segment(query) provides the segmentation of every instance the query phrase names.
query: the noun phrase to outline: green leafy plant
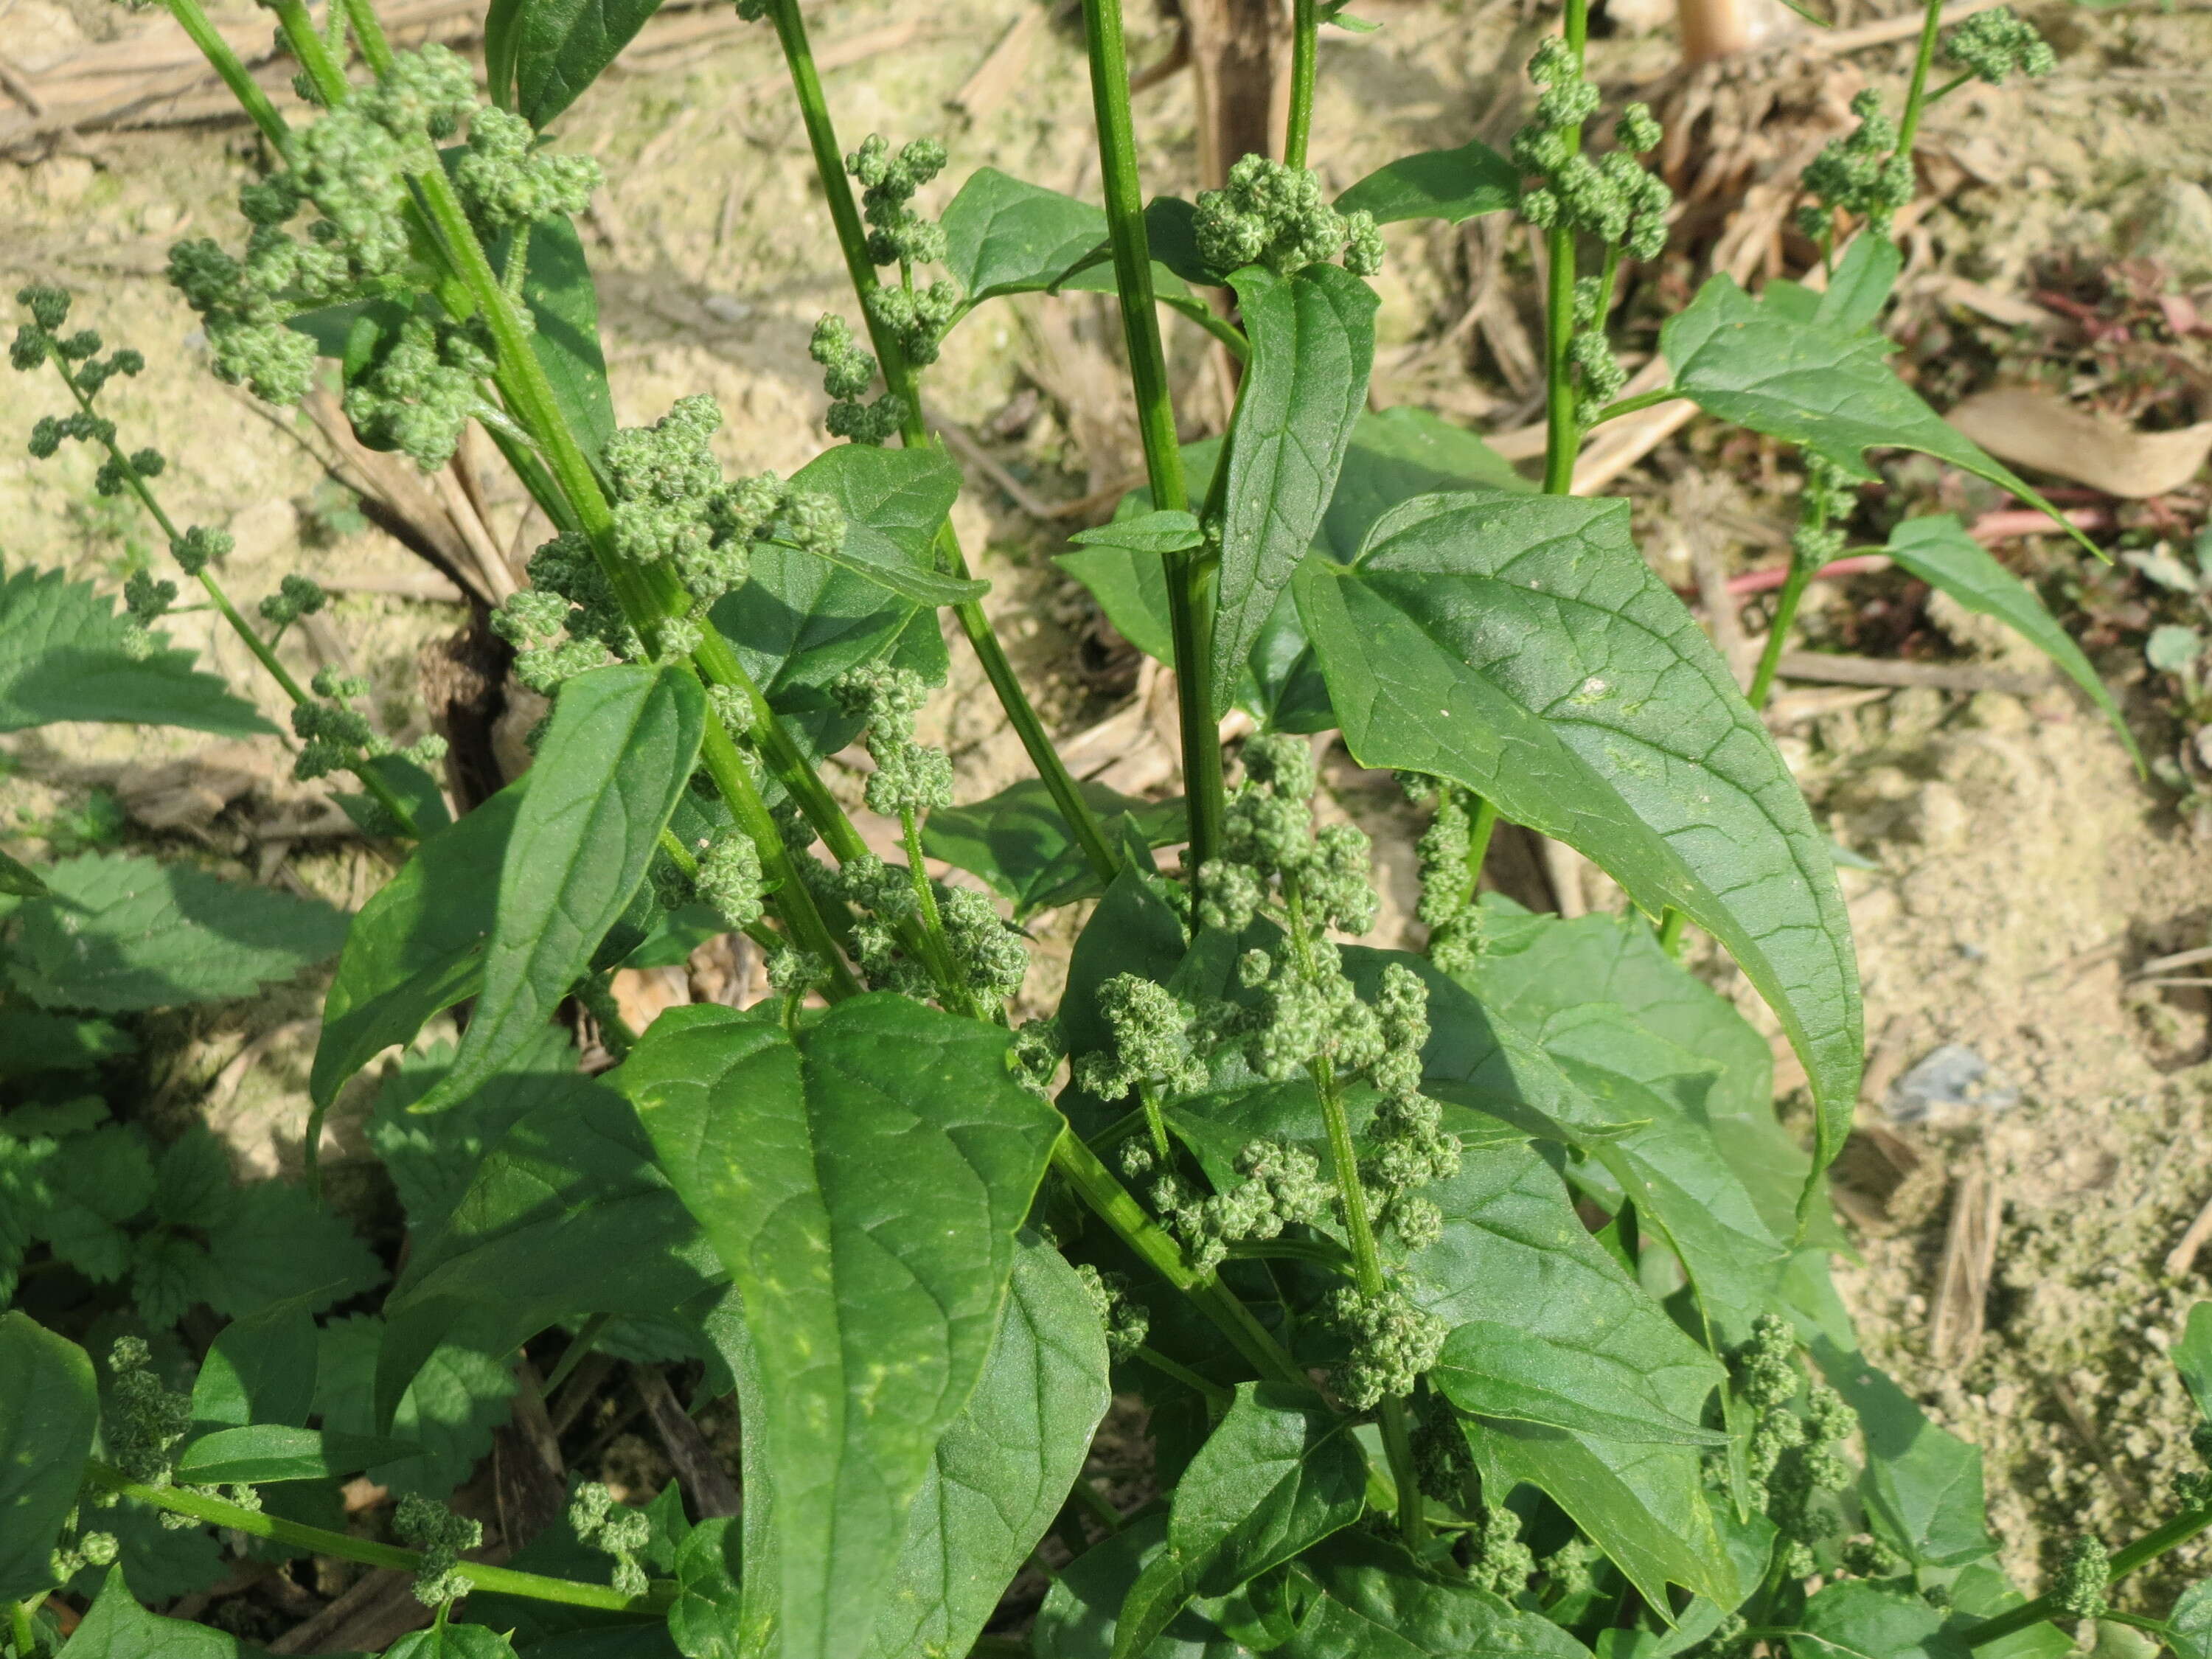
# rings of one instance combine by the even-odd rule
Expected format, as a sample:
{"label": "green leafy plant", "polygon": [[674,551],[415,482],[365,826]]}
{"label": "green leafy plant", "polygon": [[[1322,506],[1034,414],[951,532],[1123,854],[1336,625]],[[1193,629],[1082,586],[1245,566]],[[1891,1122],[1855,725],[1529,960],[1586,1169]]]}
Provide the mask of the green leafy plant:
{"label": "green leafy plant", "polygon": [[[935,139],[840,137],[794,0],[737,0],[775,32],[854,302],[811,342],[842,441],[791,477],[726,477],[708,443],[720,412],[703,396],[618,430],[574,219],[599,181],[545,126],[592,84],[653,7],[495,0],[486,20],[491,100],[435,46],[397,51],[368,0],[270,0],[307,109],[282,114],[191,0],[167,0],[266,140],[270,169],[240,192],[246,228],[173,251],[170,276],[200,315],[216,374],[275,404],[334,375],[362,441],[428,470],[476,422],[556,532],[494,621],[520,683],[551,698],[527,774],[455,821],[424,769],[330,672],[303,686],[282,663],[283,630],[324,602],[287,576],[249,617],[222,586],[227,538],[161,504],[161,461],[98,412],[137,353],[70,326],[68,296],[28,288],[13,355],[64,411],[33,433],[34,453],[82,441],[106,499],[132,501],[291,703],[301,778],[352,777],[348,809],[397,872],[352,917],[135,853],[0,866],[0,1597],[11,1657],[237,1654],[230,1636],[146,1610],[229,1552],[301,1553],[412,1573],[432,1626],[388,1650],[878,1656],[2023,1655],[2063,1642],[2047,1621],[2107,1614],[2106,1585],[2212,1524],[2212,1474],[2111,1554],[2082,1540],[2045,1594],[2005,1580],[1982,1510],[1978,1454],[1929,1423],[1860,1352],[1829,1281],[1823,1173],[1858,1095],[1863,1033],[1852,947],[1827,846],[1756,713],[1812,575],[1838,550],[1870,448],[1918,448],[2042,505],[2029,487],[1944,424],[1891,371],[1878,329],[1915,132],[1934,98],[2050,67],[2026,24],[1984,11],[1951,38],[1961,74],[1930,90],[1942,25],[1931,4],[1900,117],[1863,98],[1860,125],[1807,173],[1819,278],[1755,295],[1717,276],[1665,325],[1671,380],[1626,399],[1607,328],[1624,266],[1662,251],[1670,200],[1642,159],[1662,137],[1639,105],[1594,125],[1602,100],[1583,69],[1584,6],[1529,65],[1535,106],[1508,155],[1477,144],[1410,156],[1334,199],[1306,165],[1318,30],[1365,26],[1297,0],[1290,143],[1194,201],[1145,198],[1136,166],[1119,0],[1084,0],[1103,200],[1078,200],[986,168],[932,218],[917,204],[952,159]],[[1150,802],[1078,782],[1016,678],[950,519],[958,469],[929,434],[918,391],[946,336],[997,296],[1066,289],[1116,295],[1146,465],[1146,484],[1061,561],[1128,637],[1176,670],[1184,796]],[[1691,615],[1644,564],[1625,504],[1571,493],[1588,432],[1662,397],[1798,447],[1808,476],[1768,656],[1747,700]],[[678,1354],[743,1425],[742,1514],[691,1518],[672,1486],[651,1507],[584,1485],[556,1525],[507,1561],[451,1507],[513,1397],[540,1390],[523,1345],[551,1339],[550,1389],[594,1356]],[[1370,412],[1381,225],[1512,212],[1547,247],[1547,446],[1540,487],[1475,437],[1414,410]],[[160,1146],[94,1085],[131,1052],[131,1016],[251,994],[335,957],[309,1090],[305,1187],[234,1181],[204,1129]],[[179,589],[145,571],[108,600],[18,570],[0,585],[0,724],[161,722],[242,735],[267,729],[252,708],[152,632]],[[1420,842],[1425,953],[1380,950],[1366,837],[1317,819],[1312,733],[1337,732],[1358,763],[1395,769],[1429,826]],[[410,1245],[386,1286],[384,1267],[319,1204],[323,1116],[350,1080],[395,1046],[366,1129],[405,1211]],[[745,1009],[678,1007],[634,1030],[607,976],[690,930],[743,932],[765,954],[773,994]],[[957,802],[949,757],[916,738],[947,664],[936,611],[949,609],[1036,774]],[[2112,711],[2087,662],[2034,597],[1948,520],[1907,520],[1886,550],[1915,574],[2020,631]],[[1578,848],[1625,890],[1630,911],[1578,921],[1477,892],[1501,819]],[[1814,1107],[1809,1148],[1777,1123],[1763,1039],[1675,958],[1693,921],[1735,958],[1803,1060]],[[1234,417],[1218,439],[1179,442],[1160,311],[1240,362]],[[1056,1014],[1018,1026],[1019,922],[1094,899]],[[1158,1492],[1133,1514],[1083,1474],[1116,1393],[1148,1412]],[[856,740],[872,761],[866,805],[896,825],[902,860],[872,851],[819,763]],[[362,1472],[400,1499],[377,1537],[335,1507],[337,1483]],[[1018,1638],[989,1631],[1010,1581],[1042,1563],[1052,1581]],[[2192,1655],[2204,1647],[2203,1589],[2139,1624]],[[2173,1350],[2200,1401],[2212,1389],[2207,1310]],[[581,1008],[612,1066],[585,1075],[562,1011]],[[1221,717],[1259,727],[1224,763]],[[57,1593],[91,1599],[64,1643]]]}

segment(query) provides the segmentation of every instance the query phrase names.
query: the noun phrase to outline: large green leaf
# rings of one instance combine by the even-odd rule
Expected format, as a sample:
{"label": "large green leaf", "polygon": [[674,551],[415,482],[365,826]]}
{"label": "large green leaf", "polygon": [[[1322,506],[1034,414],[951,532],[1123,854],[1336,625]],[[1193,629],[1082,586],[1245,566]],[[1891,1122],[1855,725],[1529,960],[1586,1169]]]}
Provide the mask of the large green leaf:
{"label": "large green leaf", "polygon": [[1431,1577],[1395,1546],[1364,1534],[1342,1534],[1305,1559],[1320,1594],[1286,1644],[1274,1650],[1285,1659],[1586,1659],[1588,1650],[1539,1613],[1519,1608],[1488,1591]]}
{"label": "large green leaf", "polygon": [[1410,501],[1377,521],[1352,567],[1309,561],[1295,584],[1299,612],[1319,653],[1349,747],[1363,763],[1442,775],[1492,800],[1505,816],[1575,846],[1613,875],[1648,912],[1678,908],[1724,943],[1779,1017],[1805,1061],[1819,1107],[1820,1161],[1833,1158],[1855,1108],[1863,1037],[1849,927],[1826,844],[1766,731],[1694,620],[1636,553],[1626,502],[1480,493]]}
{"label": "large green leaf", "polygon": [[1968,1659],[1970,1650],[1959,1636],[1945,1629],[1946,1615],[1917,1595],[1861,1580],[1845,1580],[1826,1586],[1808,1601],[1800,1620],[1801,1628],[1788,1638],[1793,1659]]}
{"label": "large green leaf", "polygon": [[1364,409],[1373,353],[1376,294],[1366,283],[1335,264],[1319,264],[1283,277],[1255,265],[1231,277],[1253,349],[1239,390],[1224,501],[1212,672],[1217,714],[1226,711],[1249,652],[1323,521],[1355,422]]}
{"label": "large green leaf", "polygon": [[1353,185],[1339,198],[1335,205],[1342,211],[1366,210],[1380,223],[1419,219],[1440,219],[1455,225],[1472,217],[1514,207],[1520,197],[1521,172],[1514,163],[1478,140],[1455,149],[1422,152],[1388,163]]}
{"label": "large green leaf", "polygon": [[971,173],[940,216],[947,246],[944,266],[961,285],[969,306],[999,295],[1044,290],[1055,285],[1101,243],[1108,230],[1103,209],[987,167]]}
{"label": "large green leaf", "polygon": [[422,1449],[406,1442],[276,1424],[256,1424],[216,1430],[192,1438],[180,1452],[176,1467],[177,1479],[192,1485],[263,1484],[336,1477],[422,1455]]}
{"label": "large green leaf", "polygon": [[[383,1659],[514,1659],[516,1650],[506,1634],[478,1624],[444,1624],[404,1636],[386,1650]],[[595,1648],[589,1650],[595,1658],[621,1659],[612,1649]]]}
{"label": "large green leaf", "polygon": [[1457,1406],[1468,1413],[1581,1430],[1623,1440],[1715,1445],[1725,1439],[1702,1426],[1703,1407],[1725,1374],[1605,1252],[1576,1214],[1557,1174],[1526,1145],[1467,1153],[1458,1175],[1425,1191],[1444,1213],[1443,1236],[1407,1265],[1415,1301],[1453,1326],[1431,1379]]}
{"label": "large green leaf", "polygon": [[[1013,902],[1017,922],[1036,911],[1095,896],[1103,887],[1042,780],[1024,779],[983,801],[931,812],[922,838],[926,854],[981,877],[994,890]],[[1127,796],[1103,784],[1084,781],[1076,786],[1113,837],[1116,819],[1125,819],[1128,836],[1151,847],[1172,846],[1188,838],[1186,815],[1181,800],[1153,802]]]}
{"label": "large green leaf", "polygon": [[1893,374],[1886,361],[1893,348],[1886,339],[1863,328],[1793,317],[1789,307],[1755,301],[1725,272],[1710,278],[1691,304],[1662,325],[1661,353],[1674,371],[1675,388],[1711,414],[1816,453],[1853,478],[1875,479],[1863,456],[1869,447],[1905,447],[1927,453],[2004,489],[2042,509],[2069,530],[2055,507],[2017,476],[1944,421]]}
{"label": "large green leaf", "polygon": [[314,1101],[326,1106],[347,1080],[386,1047],[410,1042],[432,1017],[475,994],[482,984],[485,950],[495,921],[499,875],[527,781],[527,774],[452,825],[422,841],[397,875],[374,894],[352,921],[325,1008],[309,1086]]}
{"label": "large green leaf", "polygon": [[687,669],[616,665],[580,676],[562,686],[510,836],[500,874],[495,921],[484,961],[483,988],[452,1071],[415,1109],[438,1111],[462,1099],[529,1044],[590,961],[601,939],[629,906],[694,768],[704,724],[703,693]]}
{"label": "large green leaf", "polygon": [[0,1601],[29,1596],[52,1586],[49,1559],[64,1522],[75,1507],[98,1417],[97,1393],[90,1360],[78,1346],[39,1325],[22,1311],[0,1313]]}
{"label": "large green leaf", "polygon": [[988,582],[951,576],[938,570],[933,540],[963,482],[957,465],[942,448],[890,449],[864,444],[844,444],[828,450],[793,477],[793,486],[830,495],[848,514],[847,536],[828,562],[916,604],[935,606],[975,599],[988,591]]}
{"label": "large green leaf", "polygon": [[675,1565],[678,1595],[668,1613],[668,1634],[685,1659],[741,1659],[746,1650],[741,1641],[740,1527],[735,1520],[716,1517],[696,1525],[678,1544]]}
{"label": "large green leaf", "polygon": [[298,1307],[280,1306],[249,1318],[234,1321],[218,1334],[202,1364],[191,1391],[192,1417],[197,1427],[243,1426],[252,1423],[304,1426],[312,1410],[317,1365],[317,1336],[313,1318]]}
{"label": "large green leaf", "polygon": [[848,1656],[866,1645],[936,1445],[975,1389],[1003,1307],[1020,1226],[1062,1125],[1057,1115],[1010,1076],[1006,1030],[879,993],[839,1003],[796,1044],[777,1027],[713,1006],[674,1010],[656,1022],[621,1074],[669,1176],[740,1289],[763,1408],[747,1436],[761,1435],[779,1534],[773,1572],[746,1574],[747,1623],[757,1606],[773,1621],[784,1659]]}
{"label": "large green leaf", "polygon": [[192,653],[168,647],[155,635],[155,648],[141,656],[130,648],[130,623],[88,583],[67,580],[60,572],[20,568],[0,583],[0,731],[15,731],[63,720],[179,726],[234,737],[271,733],[276,729],[250,704],[233,696],[220,678],[192,668]]}
{"label": "large green leaf", "polygon": [[2105,713],[2140,770],[2143,760],[2118,706],[2088,659],[2029,586],[2009,571],[1969,535],[1958,518],[1948,514],[1905,519],[1893,527],[1884,550],[1903,569],[1942,591],[1973,612],[1996,617],[2049,657]]}
{"label": "large green leaf", "polygon": [[[1138,1519],[1078,1557],[1054,1582],[1038,1613],[1030,1641],[1036,1659],[1110,1659],[1118,1615],[1143,1567],[1166,1551],[1167,1516],[1158,1513]],[[1249,1651],[1196,1609],[1188,1607],[1146,1650],[1143,1659],[1248,1659]]]}
{"label": "large green leaf", "polygon": [[1112,1399],[1104,1336],[1079,1278],[1057,1250],[1024,1234],[1014,1266],[1007,1306],[975,1391],[937,1444],[931,1468],[907,1517],[904,1545],[885,1595],[868,1653],[876,1659],[926,1659],[932,1655],[965,1655],[1080,1476],[1094,1431]]}
{"label": "large green leaf", "polygon": [[56,864],[46,872],[49,896],[24,901],[14,909],[15,939],[6,957],[9,975],[23,995],[45,1006],[116,1012],[247,996],[332,955],[343,943],[347,922],[342,914],[322,902],[228,882],[185,864],[161,864],[149,857],[88,854]]}
{"label": "large green leaf", "polygon": [[[572,220],[555,214],[530,226],[523,295],[533,321],[532,348],[544,369],[557,406],[589,455],[598,457],[616,427],[599,333],[598,297],[583,244]],[[627,0],[649,12],[659,0]],[[504,249],[494,249],[495,258],[504,258]]]}
{"label": "large green leaf", "polygon": [[495,0],[486,23],[487,67],[495,100],[518,112],[541,129],[568,108],[609,65],[659,9],[659,0]]}
{"label": "large green leaf", "polygon": [[1346,1419],[1306,1391],[1278,1384],[1245,1384],[1237,1388],[1233,1403],[1176,1485],[1170,1514],[1167,1549],[1146,1565],[1123,1602],[1115,1636],[1112,1659],[1139,1659],[1194,1597],[1224,1595],[1356,1522],[1364,1510],[1367,1465]]}
{"label": "large green leaf", "polygon": [[495,1429],[511,1418],[510,1398],[518,1385],[510,1353],[489,1343],[473,1340],[465,1332],[435,1347],[426,1363],[412,1366],[413,1376],[394,1409],[378,1410],[375,1394],[380,1355],[388,1333],[383,1321],[368,1315],[335,1320],[320,1329],[315,1406],[325,1429],[363,1436],[386,1433],[422,1449],[422,1455],[369,1469],[368,1479],[398,1493],[418,1492],[442,1499],[464,1481],[491,1448]]}
{"label": "large green leaf", "polygon": [[1868,1456],[1858,1486],[1869,1524],[1884,1540],[1917,1566],[1937,1568],[1966,1565],[1992,1555],[1996,1548],[1987,1527],[1981,1450],[1935,1425],[1888,1376],[1858,1354],[1816,1339],[1812,1350],[1826,1379],[1858,1414]]}
{"label": "large green leaf", "polygon": [[61,1650],[63,1659],[241,1659],[246,1652],[235,1637],[207,1625],[161,1617],[143,1608],[125,1582],[122,1568],[110,1569],[89,1611]]}

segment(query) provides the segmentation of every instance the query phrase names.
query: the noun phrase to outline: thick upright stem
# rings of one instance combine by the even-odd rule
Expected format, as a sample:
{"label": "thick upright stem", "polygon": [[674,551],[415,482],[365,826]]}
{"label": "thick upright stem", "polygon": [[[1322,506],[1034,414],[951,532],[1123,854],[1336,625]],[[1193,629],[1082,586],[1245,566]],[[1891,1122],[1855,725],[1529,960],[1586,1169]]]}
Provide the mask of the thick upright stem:
{"label": "thick upright stem", "polygon": [[[1084,0],[1084,13],[1104,196],[1126,341],[1153,506],[1163,510],[1186,511],[1188,504],[1152,279],[1152,264],[1135,155],[1121,0]],[[1191,836],[1189,862],[1194,870],[1218,854],[1224,797],[1219,740],[1210,683],[1212,574],[1195,550],[1165,556],[1165,565],[1177,678],[1181,738]]]}
{"label": "thick upright stem", "polygon": [[1942,24],[1943,0],[1925,0],[1923,24],[1917,47],[1915,63],[1903,114],[1900,118],[1896,153],[1910,163],[1920,120],[1929,100],[1927,89]]}
{"label": "thick upright stem", "polygon": [[21,1600],[10,1602],[10,1632],[17,1659],[31,1659],[36,1651],[36,1638],[30,1604]]}
{"label": "thick upright stem", "polygon": [[1817,571],[1812,562],[1798,557],[1794,562],[1777,599],[1776,607],[1747,700],[1754,710],[1763,709],[1771,694],[1803,592]]}
{"label": "thick upright stem", "polygon": [[[1565,495],[1571,491],[1574,465],[1582,434],[1573,384],[1570,349],[1573,335],[1576,274],[1575,232],[1563,222],[1547,233],[1548,276],[1546,295],[1547,442],[1544,491]],[[1587,32],[1586,0],[1565,0],[1562,35],[1578,67],[1583,59]],[[1561,130],[1569,155],[1579,153],[1582,131],[1578,125]]]}
{"label": "thick upright stem", "polygon": [[260,131],[280,154],[289,154],[290,134],[287,122],[206,15],[196,0],[166,0],[167,7]]}
{"label": "thick upright stem", "polygon": [[1318,0],[1293,0],[1291,76],[1285,149],[1285,163],[1294,169],[1306,167],[1317,64]]}

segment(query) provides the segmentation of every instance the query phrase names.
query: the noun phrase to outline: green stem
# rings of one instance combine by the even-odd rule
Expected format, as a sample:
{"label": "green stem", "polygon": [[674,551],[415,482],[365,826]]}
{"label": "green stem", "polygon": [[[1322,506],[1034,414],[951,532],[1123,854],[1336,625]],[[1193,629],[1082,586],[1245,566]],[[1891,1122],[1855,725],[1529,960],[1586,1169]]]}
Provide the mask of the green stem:
{"label": "green stem", "polygon": [[1671,386],[1617,400],[1604,406],[1589,423],[1592,426],[1680,398],[1683,394]]}
{"label": "green stem", "polygon": [[[1188,503],[1152,280],[1152,263],[1135,154],[1121,0],[1084,0],[1083,7],[1104,196],[1126,343],[1153,506],[1161,510],[1188,511]],[[1191,838],[1188,858],[1192,871],[1218,854],[1224,802],[1220,747],[1209,674],[1212,604],[1212,577],[1193,550],[1169,555],[1164,559],[1177,681],[1180,730]]]}
{"label": "green stem", "polygon": [[1138,1089],[1141,1109],[1155,1154],[1164,1173],[1170,1170],[1173,1162],[1172,1149],[1156,1088],[1149,1083],[1139,1083]]}
{"label": "green stem", "polygon": [[538,1389],[541,1395],[550,1397],[592,1351],[613,1315],[599,1311],[588,1316],[566,1346],[552,1370],[545,1377]]}
{"label": "green stem", "polygon": [[1679,959],[1681,952],[1682,938],[1686,920],[1686,914],[1671,905],[1662,908],[1656,933],[1659,944],[1670,957]]}
{"label": "green stem", "polygon": [[1224,1412],[1232,1405],[1235,1398],[1233,1391],[1221,1387],[1148,1346],[1139,1346],[1133,1356],[1145,1364],[1180,1383],[1201,1397],[1215,1412]]}
{"label": "green stem", "polygon": [[1284,161],[1291,168],[1306,167],[1316,70],[1318,23],[1316,0],[1293,0],[1291,81]]}
{"label": "green stem", "polygon": [[[902,439],[911,448],[934,445],[901,342],[880,325],[866,301],[881,282],[866,251],[867,234],[850,182],[798,0],[774,0],[772,15],[838,241],[887,390],[901,398],[905,410]],[[969,599],[954,605],[955,613],[1012,724],[1093,869],[1103,879],[1110,880],[1121,866],[1091,806],[1066,770],[979,602]],[[966,579],[970,568],[949,521],[939,532],[936,546],[952,574]]]}
{"label": "green stem", "polygon": [[1895,154],[1911,159],[1917,131],[1927,101],[1926,92],[1942,23],[1943,0],[1925,0],[1923,24],[1917,44],[1914,67],[1903,114],[1899,123]]}
{"label": "green stem", "polygon": [[[1546,296],[1547,450],[1543,488],[1546,493],[1565,495],[1571,491],[1573,470],[1582,436],[1576,404],[1570,350],[1573,334],[1576,248],[1574,230],[1563,222],[1547,233],[1548,277]],[[1587,35],[1587,0],[1565,0],[1562,36],[1577,67],[1583,63]],[[1578,125],[1561,130],[1568,155],[1579,154],[1582,131]]]}
{"label": "green stem", "polygon": [[30,1603],[18,1600],[10,1602],[10,1620],[11,1635],[17,1659],[32,1659],[36,1649],[36,1640]]}
{"label": "green stem", "polygon": [[[271,1542],[295,1546],[319,1554],[409,1573],[421,1569],[421,1553],[306,1525],[179,1488],[155,1488],[133,1482],[118,1472],[99,1463],[88,1463],[87,1480],[124,1498]],[[677,1586],[663,1580],[637,1597],[627,1596],[610,1587],[580,1583],[465,1560],[459,1567],[475,1589],[603,1611],[647,1614],[664,1613],[676,1598]]]}
{"label": "green stem", "polygon": [[900,813],[902,839],[908,859],[910,886],[920,914],[921,937],[926,963],[939,986],[945,1006],[953,1012],[976,1013],[975,1000],[955,968],[945,940],[942,915],[927,871],[918,816],[909,809]]}
{"label": "green stem", "polygon": [[1814,574],[1816,567],[1803,559],[1795,559],[1779,593],[1765,642],[1747,699],[1754,710],[1763,709],[1769,697],[1803,592]]}
{"label": "green stem", "polygon": [[1969,70],[1962,73],[1926,95],[1923,104],[1923,109],[1941,100],[1976,78],[1975,71]]}
{"label": "green stem", "polygon": [[[2112,1559],[2106,1583],[2113,1583],[2212,1528],[2212,1504],[2187,1510],[2115,1553]],[[2055,1620],[2063,1613],[2052,1596],[2045,1595],[1967,1628],[1961,1633],[1967,1647],[1979,1647],[2045,1621]]]}
{"label": "green stem", "polygon": [[1053,1164],[1083,1202],[1163,1279],[1184,1295],[1221,1330],[1243,1358],[1269,1379],[1306,1386],[1310,1379],[1240,1300],[1223,1285],[1214,1273],[1194,1267],[1180,1243],[1154,1220],[1072,1129],[1064,1132],[1054,1149]]}
{"label": "green stem", "polygon": [[324,106],[333,108],[347,101],[352,88],[308,13],[303,0],[269,0],[288,46],[313,85]]}
{"label": "green stem", "polygon": [[1468,896],[1470,903],[1479,896],[1480,878],[1487,851],[1499,820],[1498,809],[1487,797],[1477,797],[1465,862],[1469,878]]}
{"label": "green stem", "polygon": [[166,0],[167,7],[252,121],[279,154],[289,155],[291,135],[287,122],[209,19],[196,0]]}

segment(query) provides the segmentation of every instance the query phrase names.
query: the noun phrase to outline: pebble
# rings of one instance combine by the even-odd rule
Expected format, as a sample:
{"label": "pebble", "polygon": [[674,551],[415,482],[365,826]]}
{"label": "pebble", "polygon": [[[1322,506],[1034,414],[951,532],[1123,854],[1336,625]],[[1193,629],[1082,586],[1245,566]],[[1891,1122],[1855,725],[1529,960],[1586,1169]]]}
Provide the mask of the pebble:
{"label": "pebble", "polygon": [[2020,1091],[1997,1073],[1975,1050],[1960,1043],[1947,1043],[1933,1050],[1901,1075],[1891,1088],[1884,1103],[1887,1115],[1896,1123],[1918,1123],[1942,1115],[2002,1111],[2019,1103]]}

